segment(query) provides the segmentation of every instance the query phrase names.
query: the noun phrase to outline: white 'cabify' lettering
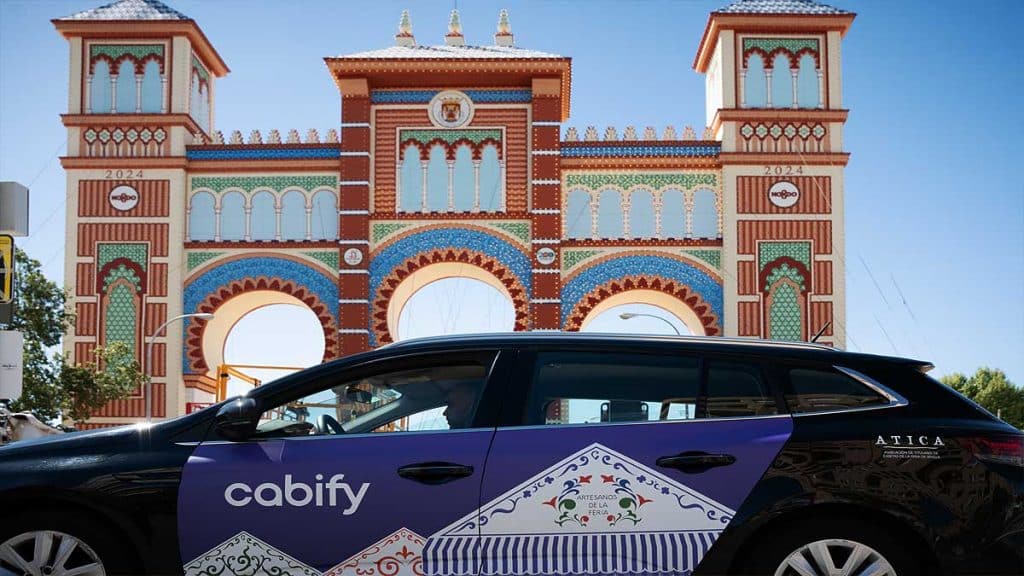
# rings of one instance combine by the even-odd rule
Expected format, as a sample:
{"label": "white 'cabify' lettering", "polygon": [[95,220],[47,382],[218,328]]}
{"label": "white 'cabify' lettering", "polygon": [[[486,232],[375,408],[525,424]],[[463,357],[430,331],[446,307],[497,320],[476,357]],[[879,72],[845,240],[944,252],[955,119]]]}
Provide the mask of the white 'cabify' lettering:
{"label": "white 'cabify' lettering", "polygon": [[[343,507],[342,514],[348,516],[356,513],[367,493],[370,483],[361,483],[356,491],[351,484],[343,481],[345,474],[334,474],[325,483],[323,474],[315,474],[315,482],[311,485],[307,483],[294,481],[292,474],[285,474],[283,485],[275,482],[264,482],[253,488],[248,484],[240,482],[229,484],[224,490],[224,499],[230,506],[243,507],[253,503],[266,507],[282,507],[286,505],[294,507],[317,506]],[[337,494],[340,490],[342,497]]]}

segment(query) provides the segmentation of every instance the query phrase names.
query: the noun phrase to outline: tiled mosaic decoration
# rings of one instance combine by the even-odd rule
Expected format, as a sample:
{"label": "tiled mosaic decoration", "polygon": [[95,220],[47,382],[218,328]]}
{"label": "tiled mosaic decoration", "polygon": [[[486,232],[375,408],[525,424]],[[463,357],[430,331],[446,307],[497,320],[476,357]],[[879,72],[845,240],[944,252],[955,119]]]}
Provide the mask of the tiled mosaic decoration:
{"label": "tiled mosaic decoration", "polygon": [[200,189],[209,189],[218,193],[230,188],[239,188],[247,192],[264,187],[278,191],[293,187],[308,191],[322,187],[336,189],[338,182],[337,176],[258,176],[252,177],[248,176],[226,177],[198,177],[192,177],[191,186],[193,192]]}
{"label": "tiled mosaic decoration", "polygon": [[759,271],[762,271],[772,262],[781,257],[788,257],[802,264],[807,268],[811,267],[811,242],[759,242],[758,253]]}
{"label": "tiled mosaic decoration", "polygon": [[190,271],[202,264],[226,253],[222,252],[188,252],[186,256],[187,268]]}
{"label": "tiled mosaic decoration", "polygon": [[674,186],[684,189],[694,189],[701,186],[718,187],[718,175],[714,173],[683,173],[667,174],[655,173],[651,174],[635,173],[609,173],[587,174],[572,173],[565,176],[565,184],[566,188],[581,187],[596,190],[606,186],[613,186],[626,190],[636,186],[643,186],[658,189],[669,186]]}
{"label": "tiled mosaic decoration", "polygon": [[686,286],[711,307],[711,311],[718,320],[724,318],[724,309],[722,285],[703,271],[692,265],[673,258],[649,255],[629,255],[605,261],[583,270],[563,285],[561,293],[562,307],[562,323],[566,325],[570,313],[583,297],[589,294],[597,287],[608,282],[631,276],[659,277]]}
{"label": "tiled mosaic decoration", "polygon": [[[337,330],[332,328],[328,334],[327,326],[337,326],[339,299],[336,279],[326,276],[316,269],[284,258],[264,257],[253,257],[230,261],[215,267],[197,277],[185,287],[183,297],[184,311],[200,311],[203,305],[213,309],[201,311],[213,311],[222,302],[243,291],[261,289],[273,290],[292,294],[307,303],[324,325],[326,339],[325,356],[333,355]],[[186,319],[186,340],[183,360],[188,372],[195,373],[206,368],[202,361],[201,344],[201,327],[198,334],[192,334],[192,328],[198,324]]]}

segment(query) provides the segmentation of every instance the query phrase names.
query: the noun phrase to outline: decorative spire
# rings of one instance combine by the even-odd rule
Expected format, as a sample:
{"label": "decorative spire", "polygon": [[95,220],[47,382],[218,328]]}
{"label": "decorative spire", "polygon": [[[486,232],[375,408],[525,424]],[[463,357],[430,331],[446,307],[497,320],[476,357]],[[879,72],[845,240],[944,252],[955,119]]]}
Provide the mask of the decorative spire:
{"label": "decorative spire", "polygon": [[511,30],[511,26],[508,17],[508,13],[507,9],[501,9],[497,26],[497,31],[494,37],[495,43],[498,46],[511,47],[514,43],[514,38]]}
{"label": "decorative spire", "polygon": [[395,37],[397,46],[415,46],[415,39],[412,30],[412,25],[408,10],[403,10],[400,21],[399,30]]}
{"label": "decorative spire", "polygon": [[445,37],[445,44],[451,46],[465,46],[465,40],[463,34],[458,12],[457,10],[452,10],[448,27],[448,32]]}

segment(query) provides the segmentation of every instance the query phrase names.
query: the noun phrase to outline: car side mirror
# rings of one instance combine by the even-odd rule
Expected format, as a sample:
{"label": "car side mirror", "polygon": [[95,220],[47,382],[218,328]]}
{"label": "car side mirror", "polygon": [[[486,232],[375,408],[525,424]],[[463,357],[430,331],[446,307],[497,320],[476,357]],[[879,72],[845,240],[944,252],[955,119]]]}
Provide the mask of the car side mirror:
{"label": "car side mirror", "polygon": [[255,399],[242,397],[221,407],[215,418],[215,429],[221,436],[231,441],[240,441],[248,439],[255,431],[259,414]]}

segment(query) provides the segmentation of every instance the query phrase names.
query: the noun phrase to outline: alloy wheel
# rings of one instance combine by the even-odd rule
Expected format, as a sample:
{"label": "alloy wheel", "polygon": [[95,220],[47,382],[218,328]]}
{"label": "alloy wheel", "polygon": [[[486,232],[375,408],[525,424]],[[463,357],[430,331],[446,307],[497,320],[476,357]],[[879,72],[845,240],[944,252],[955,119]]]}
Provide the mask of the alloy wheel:
{"label": "alloy wheel", "polygon": [[855,541],[844,539],[827,539],[817,541],[804,545],[787,556],[775,571],[775,576],[897,576],[894,568],[883,556],[871,547]]}
{"label": "alloy wheel", "polygon": [[107,576],[104,567],[97,554],[87,545],[76,537],[57,531],[42,530],[26,532],[15,536],[0,544],[0,576]]}

